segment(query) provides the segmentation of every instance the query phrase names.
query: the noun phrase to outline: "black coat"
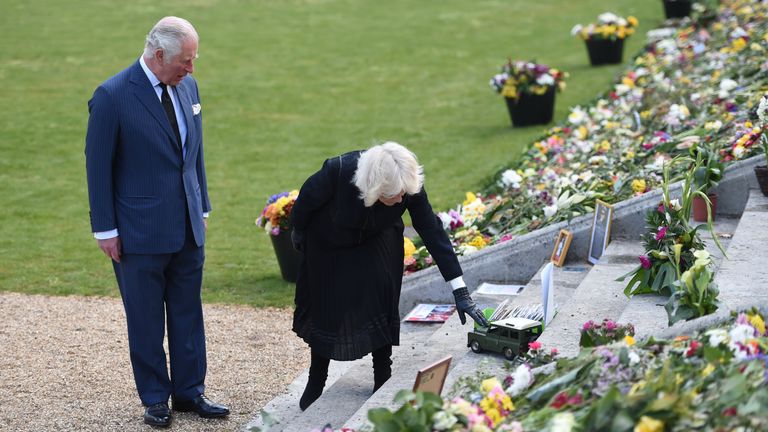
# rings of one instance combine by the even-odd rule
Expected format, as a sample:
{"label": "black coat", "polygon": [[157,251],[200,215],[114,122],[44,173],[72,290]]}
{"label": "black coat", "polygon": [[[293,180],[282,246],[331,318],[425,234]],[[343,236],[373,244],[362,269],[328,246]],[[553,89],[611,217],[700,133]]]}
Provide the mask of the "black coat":
{"label": "black coat", "polygon": [[293,228],[305,232],[304,259],[298,277],[296,291],[296,307],[293,330],[321,355],[338,360],[353,360],[387,344],[399,345],[399,300],[403,268],[403,213],[408,209],[413,225],[447,281],[462,275],[462,271],[441,221],[434,213],[424,190],[414,195],[405,195],[401,203],[389,207],[379,202],[370,207],[365,207],[359,191],[352,181],[361,152],[357,151],[326,160],[320,170],[306,180],[291,211]]}

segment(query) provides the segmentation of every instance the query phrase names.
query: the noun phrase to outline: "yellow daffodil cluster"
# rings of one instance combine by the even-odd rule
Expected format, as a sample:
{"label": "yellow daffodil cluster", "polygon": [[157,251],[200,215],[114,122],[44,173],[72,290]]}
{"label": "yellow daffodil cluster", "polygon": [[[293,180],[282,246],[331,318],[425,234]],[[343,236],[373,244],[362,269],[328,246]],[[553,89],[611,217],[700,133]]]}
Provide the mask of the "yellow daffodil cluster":
{"label": "yellow daffodil cluster", "polygon": [[577,25],[572,29],[571,34],[579,36],[582,40],[599,39],[625,39],[634,33],[639,23],[636,17],[630,16],[623,18],[611,13],[605,13],[598,16],[598,22],[589,24],[585,26]]}
{"label": "yellow daffodil cluster", "polygon": [[412,241],[408,238],[404,236],[404,257],[407,258],[412,257],[415,252],[416,252],[416,248]]}

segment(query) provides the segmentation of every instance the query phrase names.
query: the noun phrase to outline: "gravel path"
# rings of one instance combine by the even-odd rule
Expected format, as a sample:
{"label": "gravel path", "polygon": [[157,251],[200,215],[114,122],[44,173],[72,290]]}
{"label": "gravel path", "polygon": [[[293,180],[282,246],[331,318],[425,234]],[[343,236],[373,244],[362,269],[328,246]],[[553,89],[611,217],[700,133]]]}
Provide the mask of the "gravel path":
{"label": "gravel path", "polygon": [[[142,420],[143,408],[136,393],[130,365],[124,313],[120,299],[105,298],[33,296],[0,292],[0,431],[152,431]],[[192,413],[175,413],[171,430],[188,431],[238,431],[271,399],[284,391],[289,383],[308,366],[309,351],[305,344],[290,331],[291,309],[255,309],[243,306],[204,305],[208,360],[206,394],[214,401],[228,405],[232,412],[227,419],[205,420]]]}

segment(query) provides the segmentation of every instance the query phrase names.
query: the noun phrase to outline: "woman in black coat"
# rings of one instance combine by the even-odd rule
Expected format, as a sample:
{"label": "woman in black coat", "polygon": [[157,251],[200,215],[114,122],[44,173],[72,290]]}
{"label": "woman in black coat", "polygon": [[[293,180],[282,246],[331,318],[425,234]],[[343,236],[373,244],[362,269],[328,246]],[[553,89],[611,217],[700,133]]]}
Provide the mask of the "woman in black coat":
{"label": "woman in black coat", "polygon": [[294,247],[305,254],[297,279],[293,331],[310,345],[312,356],[308,383],[299,403],[303,411],[321,395],[326,379],[330,359],[344,361],[355,360],[373,352],[374,392],[390,377],[392,345],[399,345],[400,317],[398,307],[402,280],[404,255],[402,214],[408,210],[415,229],[423,240],[445,280],[451,284],[461,321],[465,323],[465,312],[481,325],[487,325],[485,318],[470,297],[462,278],[462,270],[440,220],[434,213],[424,190],[422,169],[413,153],[397,143],[388,142],[363,151],[351,152],[326,160],[321,169],[306,180],[291,211]]}

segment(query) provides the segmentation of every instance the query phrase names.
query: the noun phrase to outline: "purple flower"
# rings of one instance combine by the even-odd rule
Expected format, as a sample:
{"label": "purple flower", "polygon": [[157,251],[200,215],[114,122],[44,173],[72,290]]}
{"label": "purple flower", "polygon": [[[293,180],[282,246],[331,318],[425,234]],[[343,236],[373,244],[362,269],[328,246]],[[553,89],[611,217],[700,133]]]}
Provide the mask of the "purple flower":
{"label": "purple flower", "polygon": [[665,226],[661,226],[663,227],[660,227],[658,232],[655,237],[656,241],[660,241],[660,240],[664,239],[667,231],[667,227]]}
{"label": "purple flower", "polygon": [[637,258],[640,260],[640,261],[642,268],[646,269],[650,269],[651,267],[651,262],[648,256],[644,255],[642,255]]}

